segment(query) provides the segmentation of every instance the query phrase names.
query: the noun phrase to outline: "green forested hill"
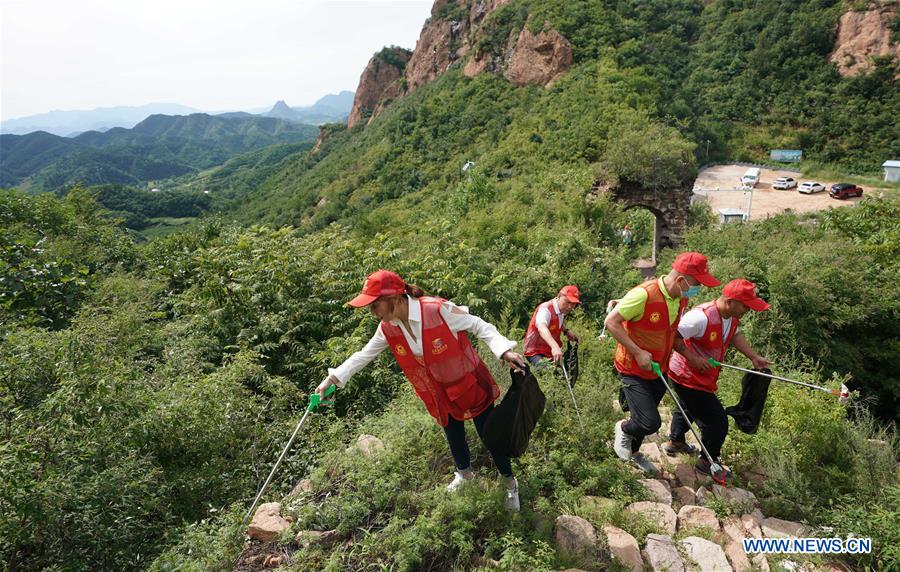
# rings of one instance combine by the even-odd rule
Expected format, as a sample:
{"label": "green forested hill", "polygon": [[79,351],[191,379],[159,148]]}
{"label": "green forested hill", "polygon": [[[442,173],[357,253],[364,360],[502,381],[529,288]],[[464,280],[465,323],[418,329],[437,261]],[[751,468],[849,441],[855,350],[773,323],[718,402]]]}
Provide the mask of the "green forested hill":
{"label": "green forested hill", "polygon": [[[836,0],[793,1],[783,0],[612,2],[596,1],[558,2],[514,0],[489,15],[477,34],[477,46],[488,53],[503,49],[511,32],[513,37],[524,24],[538,28],[546,21],[573,43],[574,68],[550,89],[515,88],[501,78],[485,74],[470,79],[462,77],[460,62],[433,84],[397,101],[362,133],[346,135],[346,144],[334,140],[328,157],[306,158],[298,155],[291,164],[265,171],[270,180],[258,186],[243,212],[248,220],[295,221],[297,214],[327,220],[349,203],[354,211],[383,199],[421,190],[432,194],[459,180],[461,164],[469,159],[512,181],[530,176],[552,161],[596,168],[603,162],[611,128],[640,113],[677,130],[681,138],[696,145],[694,155],[698,164],[719,160],[766,161],[771,148],[802,148],[807,162],[828,164],[850,173],[879,173],[882,161],[900,155],[900,91],[897,87],[897,61],[882,61],[870,75],[842,78],[827,57],[834,48],[838,18],[849,7]],[[320,212],[310,210],[324,196],[332,205]]]}
{"label": "green forested hill", "polygon": [[[336,394],[334,404],[311,417],[262,500],[283,501],[293,529],[262,552],[289,557],[285,570],[486,570],[488,557],[507,570],[615,569],[605,556],[581,562],[554,546],[552,525],[559,515],[580,515],[597,528],[613,523],[643,543],[659,526],[622,510],[627,503],[651,498],[611,450],[618,380],[611,374],[613,344],[597,339],[606,302],[642,280],[630,260],[647,252],[653,221],[647,212],[628,211],[588,191],[598,176],[662,188],[691,180],[710,143],[710,159],[760,159],[771,146],[803,147],[809,158],[864,172],[896,147],[897,89],[887,63],[868,76],[842,80],[827,62],[828,42],[796,32],[806,25],[831,38],[842,6],[835,2],[664,1],[568,2],[511,0],[485,23],[479,46],[495,51],[524,23],[548,21],[573,43],[575,65],[552,88],[516,87],[494,74],[465,78],[456,65],[438,79],[395,101],[368,126],[333,130],[317,152],[282,146],[260,150],[175,183],[234,201],[223,216],[202,220],[192,229],[136,247],[83,188],[61,197],[0,191],[0,406],[0,559],[16,570],[248,570],[241,519],[306,407],[308,395],[332,367],[363,345],[377,325],[371,314],[343,307],[373,269],[389,267],[432,294],[450,297],[520,341],[533,308],[567,282],[580,285],[586,302],[569,323],[582,338],[581,378],[574,389],[586,424],[581,430],[562,380],[548,373],[541,381],[549,403],[528,452],[515,463],[524,506],[518,516],[505,513],[486,453],[468,429],[479,475],[474,487],[458,496],[444,494],[453,468],[440,430],[424,412],[391,358],[383,355]],[[732,427],[722,455],[742,486],[753,490],[765,515],[805,523],[815,535],[872,537],[872,554],[814,557],[812,566],[835,560],[854,569],[889,570],[900,565],[896,362],[900,361],[900,205],[895,197],[868,197],[854,206],[800,217],[789,213],[752,224],[718,227],[701,207],[693,210],[682,248],[706,252],[717,277],[753,279],[773,308],[742,321],[741,329],[782,375],[833,388],[846,381],[858,392],[848,409],[825,393],[774,383],[758,433],[749,436]],[[386,446],[377,463],[346,451],[362,432],[379,436]],[[333,544],[294,543],[297,530],[335,531]],[[737,402],[741,377],[727,372],[720,381],[723,403]],[[636,251],[623,247],[618,232],[628,222],[641,238]],[[722,519],[742,513],[735,503],[711,500],[708,506]],[[795,78],[805,90],[777,91],[777,79]],[[866,130],[850,142],[834,135],[853,124]],[[289,493],[301,478],[310,478],[306,492]],[[659,267],[665,269],[677,252],[664,250]],[[106,187],[113,196],[131,201],[133,194]],[[507,375],[489,359],[499,380]],[[786,557],[771,556],[772,570]]]}
{"label": "green forested hill", "polygon": [[218,165],[236,155],[278,143],[312,142],[317,131],[314,126],[295,124],[274,118],[256,117],[225,118],[203,114],[185,116],[152,115],[131,129],[115,128],[105,132],[86,132],[74,138],[65,138],[41,132],[24,135],[0,135],[0,156],[2,163],[2,187],[12,187],[22,185],[30,191],[60,191],[76,183],[89,185],[110,183],[141,184],[177,176]]}

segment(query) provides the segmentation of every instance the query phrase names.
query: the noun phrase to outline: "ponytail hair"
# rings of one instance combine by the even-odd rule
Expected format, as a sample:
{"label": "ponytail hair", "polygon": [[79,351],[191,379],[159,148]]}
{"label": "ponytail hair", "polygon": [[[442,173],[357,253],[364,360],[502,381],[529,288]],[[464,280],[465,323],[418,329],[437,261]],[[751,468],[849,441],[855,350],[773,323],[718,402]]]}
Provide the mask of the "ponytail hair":
{"label": "ponytail hair", "polygon": [[411,284],[407,284],[405,287],[405,293],[409,296],[415,298],[419,298],[425,295],[425,293],[422,289],[415,285]]}

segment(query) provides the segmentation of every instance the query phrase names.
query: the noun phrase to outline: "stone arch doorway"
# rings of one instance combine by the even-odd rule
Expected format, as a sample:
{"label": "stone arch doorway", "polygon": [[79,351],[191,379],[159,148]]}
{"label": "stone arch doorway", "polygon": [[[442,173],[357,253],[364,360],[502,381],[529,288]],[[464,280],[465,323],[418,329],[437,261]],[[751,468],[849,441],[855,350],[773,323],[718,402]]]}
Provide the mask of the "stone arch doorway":
{"label": "stone arch doorway", "polygon": [[606,193],[626,210],[641,208],[651,212],[655,218],[655,224],[652,251],[652,264],[655,269],[658,252],[663,248],[676,248],[681,245],[683,233],[686,227],[691,201],[693,182],[684,184],[678,188],[660,189],[648,189],[626,182],[613,186],[598,178],[592,186],[591,192],[595,194]]}

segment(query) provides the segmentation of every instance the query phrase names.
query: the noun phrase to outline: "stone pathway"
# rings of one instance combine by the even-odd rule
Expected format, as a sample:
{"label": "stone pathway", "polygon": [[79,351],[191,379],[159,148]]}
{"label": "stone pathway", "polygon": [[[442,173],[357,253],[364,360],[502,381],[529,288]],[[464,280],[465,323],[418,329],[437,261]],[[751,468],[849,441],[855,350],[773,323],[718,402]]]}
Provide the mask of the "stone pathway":
{"label": "stone pathway", "polygon": [[[753,492],[734,486],[723,487],[695,469],[694,460],[684,455],[669,458],[662,449],[671,419],[671,412],[661,407],[663,422],[661,433],[648,436],[639,450],[660,469],[660,478],[640,478],[639,482],[645,491],[645,500],[630,504],[625,509],[626,513],[643,517],[663,534],[648,534],[642,547],[629,532],[608,524],[604,525],[599,535],[601,543],[605,535],[610,558],[620,563],[624,568],[635,571],[650,570],[654,572],[719,571],[769,571],[769,565],[764,555],[746,555],[742,543],[744,538],[800,536],[807,532],[801,524],[765,516],[759,509],[758,499]],[[715,511],[704,505],[714,498],[728,505],[737,514],[720,521]],[[755,466],[751,475],[745,479],[758,487],[765,479],[765,470]],[[585,506],[616,502],[609,499],[585,498]],[[686,438],[688,442],[699,448],[695,438],[689,433]],[[683,539],[674,540],[676,533]]]}

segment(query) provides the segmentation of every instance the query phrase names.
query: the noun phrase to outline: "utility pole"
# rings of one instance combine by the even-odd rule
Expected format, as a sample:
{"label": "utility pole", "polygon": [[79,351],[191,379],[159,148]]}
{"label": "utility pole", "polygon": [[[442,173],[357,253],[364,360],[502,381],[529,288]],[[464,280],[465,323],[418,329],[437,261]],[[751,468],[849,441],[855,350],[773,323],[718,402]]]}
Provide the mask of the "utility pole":
{"label": "utility pole", "polygon": [[748,223],[750,221],[752,209],[753,195],[755,188],[756,187],[751,187],[750,190],[750,197],[748,207],[747,215],[747,219]]}

